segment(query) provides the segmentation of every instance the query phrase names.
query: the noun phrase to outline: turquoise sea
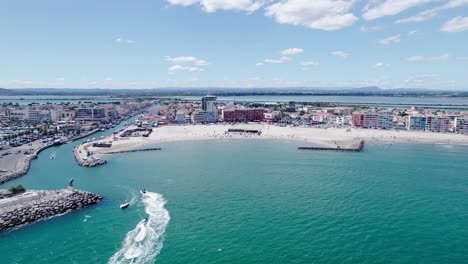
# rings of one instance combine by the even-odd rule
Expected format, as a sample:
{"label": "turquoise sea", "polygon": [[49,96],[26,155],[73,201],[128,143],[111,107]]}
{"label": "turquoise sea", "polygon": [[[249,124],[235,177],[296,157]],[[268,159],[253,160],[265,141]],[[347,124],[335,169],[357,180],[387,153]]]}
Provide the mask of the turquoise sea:
{"label": "turquoise sea", "polygon": [[[301,143],[293,142],[255,140],[223,141],[166,142],[160,151],[123,154],[108,157],[108,165],[96,168],[83,168],[75,165],[71,151],[76,142],[45,150],[33,164],[28,175],[5,185],[22,184],[31,189],[56,189],[66,187],[69,179],[74,177],[76,188],[97,192],[106,198],[98,205],[0,235],[1,263],[291,263],[468,263],[468,146],[417,144],[368,144],[364,153],[314,152],[300,151],[296,149]],[[125,210],[118,209],[123,200],[131,201],[131,206]],[[138,191],[145,187],[150,193],[142,199]],[[148,215],[148,225],[138,223]],[[55,161],[48,158],[53,151],[57,154]]]}

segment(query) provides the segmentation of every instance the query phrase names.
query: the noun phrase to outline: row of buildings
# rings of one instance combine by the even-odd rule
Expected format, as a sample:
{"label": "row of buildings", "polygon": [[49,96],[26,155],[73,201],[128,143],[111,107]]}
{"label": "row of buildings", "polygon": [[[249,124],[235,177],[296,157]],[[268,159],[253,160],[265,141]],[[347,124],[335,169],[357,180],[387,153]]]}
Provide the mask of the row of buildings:
{"label": "row of buildings", "polygon": [[423,131],[443,133],[452,132],[463,134],[468,134],[468,116],[440,115],[422,114],[408,115],[403,118],[403,122],[398,122],[398,117],[391,112],[356,112],[352,114],[352,125],[355,127],[379,129],[403,129],[415,131]]}
{"label": "row of buildings", "polygon": [[27,122],[33,124],[45,121],[58,122],[83,121],[96,122],[104,122],[111,121],[134,110],[141,108],[141,103],[134,103],[131,102],[117,105],[113,104],[105,104],[95,105],[91,104],[81,105],[39,105],[8,107],[0,110],[0,116],[11,120],[15,120]]}

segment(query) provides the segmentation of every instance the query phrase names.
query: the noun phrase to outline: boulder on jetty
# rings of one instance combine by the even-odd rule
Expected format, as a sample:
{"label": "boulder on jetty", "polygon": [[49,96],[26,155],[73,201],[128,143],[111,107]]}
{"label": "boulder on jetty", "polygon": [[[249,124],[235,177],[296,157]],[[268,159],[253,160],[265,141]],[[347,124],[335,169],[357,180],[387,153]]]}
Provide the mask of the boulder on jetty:
{"label": "boulder on jetty", "polygon": [[85,167],[94,167],[103,165],[107,163],[107,161],[102,159],[94,158],[85,158],[80,155],[79,151],[79,147],[75,147],[77,148],[74,148],[73,153],[75,160],[78,164],[79,165]]}
{"label": "boulder on jetty", "polygon": [[96,203],[103,199],[101,196],[88,192],[76,190],[67,190],[47,191],[28,191],[20,195],[4,199],[0,199],[0,232],[9,230],[41,220],[47,219],[51,217],[64,214]]}

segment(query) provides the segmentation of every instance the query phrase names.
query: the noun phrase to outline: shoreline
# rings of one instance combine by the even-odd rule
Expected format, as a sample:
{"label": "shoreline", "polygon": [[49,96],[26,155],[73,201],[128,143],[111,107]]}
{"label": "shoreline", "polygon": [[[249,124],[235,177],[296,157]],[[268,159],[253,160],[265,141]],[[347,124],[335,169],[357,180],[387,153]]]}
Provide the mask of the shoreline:
{"label": "shoreline", "polygon": [[[92,143],[81,144],[77,147],[81,152],[74,155],[83,155],[86,151],[90,151],[94,154],[90,158],[100,159],[104,155],[108,155],[121,152],[135,151],[151,147],[157,147],[158,144],[170,142],[176,142],[200,140],[239,140],[250,139],[273,140],[282,140],[302,142],[301,147],[346,148],[354,148],[363,140],[367,143],[412,143],[468,145],[468,135],[414,131],[404,131],[346,128],[328,128],[328,129],[304,127],[284,127],[268,124],[243,124],[235,125],[218,124],[214,125],[172,125],[155,128],[149,137],[123,137],[114,136],[103,138],[101,142],[112,143],[111,147],[106,148],[92,147]],[[233,128],[255,130],[260,133],[242,133],[228,132],[228,130]],[[130,129],[133,127],[129,127],[125,129]]]}

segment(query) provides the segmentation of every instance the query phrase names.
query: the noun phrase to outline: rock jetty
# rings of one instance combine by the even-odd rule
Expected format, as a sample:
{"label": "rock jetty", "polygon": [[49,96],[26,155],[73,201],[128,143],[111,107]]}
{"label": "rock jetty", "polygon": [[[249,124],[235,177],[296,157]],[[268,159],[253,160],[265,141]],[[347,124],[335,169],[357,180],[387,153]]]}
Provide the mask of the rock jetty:
{"label": "rock jetty", "polygon": [[20,195],[4,199],[0,199],[0,232],[13,229],[55,216],[64,214],[96,203],[103,199],[101,196],[88,192],[76,190],[74,191],[66,189],[65,190],[49,191],[28,191]]}
{"label": "rock jetty", "polygon": [[75,160],[76,161],[78,165],[85,167],[94,167],[103,165],[107,163],[107,161],[105,160],[92,157],[90,158],[86,157],[82,157],[81,153],[79,153],[79,147],[77,147],[73,149],[73,153]]}

